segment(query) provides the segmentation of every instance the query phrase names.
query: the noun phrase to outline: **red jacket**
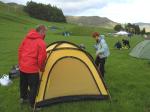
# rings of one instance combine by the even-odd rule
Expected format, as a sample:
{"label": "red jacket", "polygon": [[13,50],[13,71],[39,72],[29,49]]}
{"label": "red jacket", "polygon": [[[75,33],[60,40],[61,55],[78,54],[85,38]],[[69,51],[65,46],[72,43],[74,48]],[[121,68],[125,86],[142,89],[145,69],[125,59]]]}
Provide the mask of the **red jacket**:
{"label": "red jacket", "polygon": [[45,66],[46,54],[46,45],[43,39],[44,39],[44,36],[42,36],[37,32],[35,30],[31,30],[26,36],[22,43],[21,44],[19,48],[18,58],[19,64],[19,68],[22,72],[29,73],[36,73],[40,71],[43,71]]}

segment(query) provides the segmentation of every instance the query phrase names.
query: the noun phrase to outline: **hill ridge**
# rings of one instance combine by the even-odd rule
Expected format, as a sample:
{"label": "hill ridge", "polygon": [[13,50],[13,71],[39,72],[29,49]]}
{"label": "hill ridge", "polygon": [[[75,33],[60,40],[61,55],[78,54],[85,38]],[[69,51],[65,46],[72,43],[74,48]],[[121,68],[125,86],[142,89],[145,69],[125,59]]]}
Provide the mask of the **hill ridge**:
{"label": "hill ridge", "polygon": [[102,27],[111,28],[115,26],[117,23],[118,25],[118,23],[111,20],[106,17],[92,16],[66,16],[67,21],[68,23],[77,24],[83,26],[81,25],[86,26],[93,26]]}

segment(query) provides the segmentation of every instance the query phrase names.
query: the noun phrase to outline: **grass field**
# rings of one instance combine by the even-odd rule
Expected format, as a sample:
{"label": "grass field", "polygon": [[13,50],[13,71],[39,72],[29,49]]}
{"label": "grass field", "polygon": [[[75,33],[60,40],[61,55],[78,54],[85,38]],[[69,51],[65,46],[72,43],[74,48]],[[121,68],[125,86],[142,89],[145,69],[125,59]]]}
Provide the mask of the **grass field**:
{"label": "grass field", "polygon": [[[143,40],[140,36],[135,36],[130,40],[132,48],[129,50],[115,50],[113,47],[114,44],[119,38],[120,40],[124,37],[106,37],[106,40],[110,48],[111,55],[109,57],[106,64],[106,74],[105,81],[112,98],[111,103],[109,100],[103,101],[84,101],[65,103],[54,105],[47,107],[41,110],[41,112],[150,112],[150,80],[150,64],[148,64],[148,60],[144,60],[133,58],[128,55],[130,51],[137,43]],[[20,14],[20,16],[14,13],[5,11],[5,13],[0,10],[0,74],[8,73],[12,65],[17,64],[17,53],[18,47],[21,41],[24,37],[27,32],[30,28],[34,28],[38,24],[44,24],[48,26],[54,25],[60,27],[65,26],[66,30],[70,30],[75,32],[79,32],[78,26],[68,24],[50,23],[37,20],[29,17],[25,14]],[[19,102],[19,78],[14,80],[13,79],[13,84],[7,87],[0,86],[0,112],[29,112],[28,104],[21,108]],[[80,29],[80,34],[68,37],[63,37],[60,33],[64,29],[60,29],[54,32],[50,30],[48,30],[46,39],[46,43],[49,44],[55,41],[60,40],[65,40],[70,41],[74,43],[79,44],[83,43],[86,47],[86,51],[88,51],[95,58],[95,52],[93,47],[94,41],[90,36],[91,32],[92,32],[91,28],[86,28],[86,32],[82,27],[82,33]],[[93,29],[105,34],[108,31],[101,29]]]}

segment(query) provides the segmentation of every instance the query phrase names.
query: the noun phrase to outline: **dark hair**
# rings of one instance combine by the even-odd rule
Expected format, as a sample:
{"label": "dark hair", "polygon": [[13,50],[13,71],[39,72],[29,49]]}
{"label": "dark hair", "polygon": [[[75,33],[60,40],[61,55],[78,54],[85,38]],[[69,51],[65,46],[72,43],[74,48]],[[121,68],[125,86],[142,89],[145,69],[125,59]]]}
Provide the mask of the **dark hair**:
{"label": "dark hair", "polygon": [[47,30],[46,26],[42,24],[40,25],[39,25],[36,27],[36,31],[39,32],[42,30]]}

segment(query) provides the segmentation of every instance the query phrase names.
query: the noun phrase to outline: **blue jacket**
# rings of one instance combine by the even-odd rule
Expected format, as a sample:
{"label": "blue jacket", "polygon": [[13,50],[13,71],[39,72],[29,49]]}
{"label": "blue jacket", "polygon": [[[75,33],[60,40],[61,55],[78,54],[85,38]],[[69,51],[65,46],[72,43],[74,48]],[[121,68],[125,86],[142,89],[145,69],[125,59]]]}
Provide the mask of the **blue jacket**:
{"label": "blue jacket", "polygon": [[110,54],[109,48],[105,40],[103,35],[101,35],[98,40],[97,44],[95,45],[96,51],[96,55],[100,57],[100,58],[104,58],[109,56]]}

